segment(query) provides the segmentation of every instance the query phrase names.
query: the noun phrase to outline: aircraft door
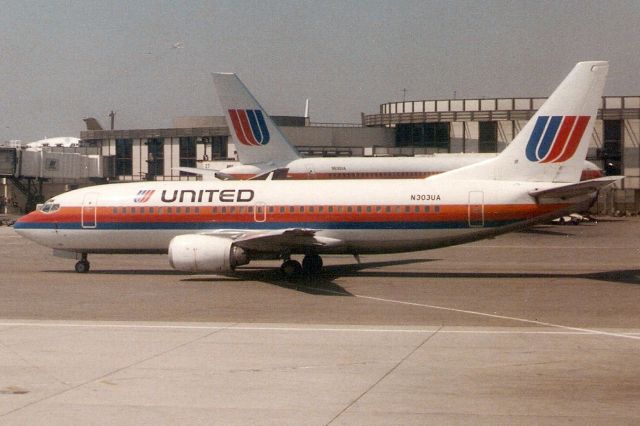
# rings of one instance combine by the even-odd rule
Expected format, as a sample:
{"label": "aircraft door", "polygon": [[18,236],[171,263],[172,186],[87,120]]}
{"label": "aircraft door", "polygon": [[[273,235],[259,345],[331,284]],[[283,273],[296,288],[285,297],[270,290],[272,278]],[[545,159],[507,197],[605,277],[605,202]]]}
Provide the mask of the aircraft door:
{"label": "aircraft door", "polygon": [[468,214],[468,222],[470,227],[484,227],[484,195],[483,191],[469,191]]}
{"label": "aircraft door", "polygon": [[254,205],[254,221],[257,222],[265,222],[266,220],[267,207],[266,207],[265,203],[261,202],[259,202]]}
{"label": "aircraft door", "polygon": [[98,193],[89,193],[84,196],[83,201],[81,212],[81,225],[83,229],[87,229],[96,228],[97,216],[97,203]]}

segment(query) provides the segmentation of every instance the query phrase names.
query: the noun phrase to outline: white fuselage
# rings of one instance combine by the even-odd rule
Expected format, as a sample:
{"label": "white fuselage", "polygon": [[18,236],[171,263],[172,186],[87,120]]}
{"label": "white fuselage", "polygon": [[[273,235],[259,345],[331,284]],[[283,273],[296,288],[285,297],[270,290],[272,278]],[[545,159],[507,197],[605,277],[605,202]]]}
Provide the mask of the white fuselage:
{"label": "white fuselage", "polygon": [[[36,211],[22,218],[15,226],[17,232],[43,245],[72,252],[137,253],[166,252],[171,239],[179,235],[226,231],[263,232],[286,229],[311,229],[322,243],[315,246],[313,251],[319,253],[379,253],[418,250],[460,243],[504,232],[561,214],[566,209],[571,210],[576,200],[539,205],[527,194],[533,190],[555,187],[551,183],[451,180],[432,179],[416,180],[356,180],[326,181],[320,184],[310,181],[143,182],[94,186],[59,195],[49,202],[60,207],[47,211]],[[264,251],[278,252],[279,248],[265,244]],[[287,247],[288,252],[297,253],[296,247]]]}
{"label": "white fuselage", "polygon": [[[427,177],[496,157],[496,154],[481,154],[467,153],[465,154],[443,154],[409,157],[323,157],[301,158],[276,167],[287,168],[287,179],[307,180],[336,179],[418,179]],[[271,164],[249,165],[239,164],[220,170],[221,173],[233,176],[239,179],[249,179],[272,169],[277,166]],[[593,163],[585,160],[581,180],[597,178],[602,176],[602,171]]]}

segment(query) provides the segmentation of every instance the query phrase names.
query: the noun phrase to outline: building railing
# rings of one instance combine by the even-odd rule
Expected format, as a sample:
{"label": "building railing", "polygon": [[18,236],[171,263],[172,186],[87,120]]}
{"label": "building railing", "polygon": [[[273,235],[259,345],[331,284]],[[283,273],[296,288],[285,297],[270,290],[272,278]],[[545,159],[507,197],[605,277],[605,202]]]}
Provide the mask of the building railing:
{"label": "building railing", "polygon": [[[547,98],[493,98],[491,99],[459,99],[394,102],[380,105],[380,114],[363,115],[363,126],[391,126],[395,124],[423,122],[485,121],[522,120],[527,120],[531,118]],[[604,96],[598,114],[598,119],[631,119],[640,118],[640,96],[630,96],[620,97]]]}

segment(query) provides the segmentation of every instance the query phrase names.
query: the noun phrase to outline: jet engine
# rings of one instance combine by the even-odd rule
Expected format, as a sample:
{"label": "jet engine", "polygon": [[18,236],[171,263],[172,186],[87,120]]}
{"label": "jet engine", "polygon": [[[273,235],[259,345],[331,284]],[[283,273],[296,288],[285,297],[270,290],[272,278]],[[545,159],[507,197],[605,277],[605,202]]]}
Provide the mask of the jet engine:
{"label": "jet engine", "polygon": [[200,235],[183,235],[172,238],[168,250],[169,260],[171,267],[177,270],[189,272],[228,272],[233,271],[236,266],[247,264],[250,260],[247,254],[242,248],[235,246],[231,240],[214,236]]}

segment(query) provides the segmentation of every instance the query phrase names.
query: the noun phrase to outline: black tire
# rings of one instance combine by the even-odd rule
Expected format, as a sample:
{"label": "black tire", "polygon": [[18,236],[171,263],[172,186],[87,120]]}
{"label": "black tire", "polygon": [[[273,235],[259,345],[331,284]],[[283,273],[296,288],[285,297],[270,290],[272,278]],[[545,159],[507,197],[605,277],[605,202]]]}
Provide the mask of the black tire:
{"label": "black tire", "polygon": [[78,261],[75,265],[75,271],[78,273],[85,273],[89,272],[90,268],[90,263],[86,261]]}
{"label": "black tire", "polygon": [[303,268],[299,261],[289,259],[282,263],[280,270],[287,279],[291,280],[299,278],[302,274]]}

